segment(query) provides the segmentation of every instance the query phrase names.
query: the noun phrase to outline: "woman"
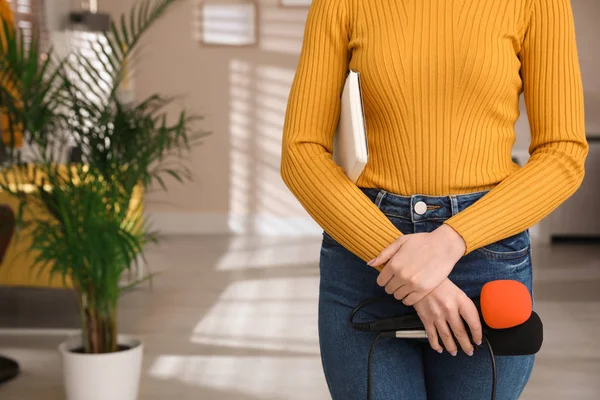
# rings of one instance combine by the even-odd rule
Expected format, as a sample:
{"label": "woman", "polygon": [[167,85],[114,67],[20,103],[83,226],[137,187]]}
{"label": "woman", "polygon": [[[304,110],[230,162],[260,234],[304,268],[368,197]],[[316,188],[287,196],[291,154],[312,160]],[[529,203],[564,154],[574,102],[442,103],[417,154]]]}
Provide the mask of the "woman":
{"label": "woman", "polygon": [[[378,343],[373,358],[373,399],[486,399],[491,393],[491,373],[487,351],[475,349],[465,333],[470,329],[475,343],[481,342],[481,327],[473,300],[486,282],[501,279],[517,280],[532,288],[531,256],[528,230],[574,193],[582,181],[588,148],[585,138],[582,87],[570,0],[313,0],[308,16],[302,50],[290,95],[284,124],[281,173],[286,184],[318,224],[324,228],[320,265],[319,333],[323,367],[332,397],[337,400],[365,399],[367,356],[374,335],[353,331],[348,322],[349,313],[362,300],[387,294],[398,299],[398,303],[373,305],[361,318],[370,319],[417,311],[427,330],[430,343],[392,339]],[[369,163],[355,185],[331,159],[332,143],[340,108],[340,95],[348,69],[360,70],[369,146]],[[533,369],[533,356],[498,357],[498,399],[517,399]],[[531,131],[530,160],[521,168],[510,159],[521,91],[524,95]]]}

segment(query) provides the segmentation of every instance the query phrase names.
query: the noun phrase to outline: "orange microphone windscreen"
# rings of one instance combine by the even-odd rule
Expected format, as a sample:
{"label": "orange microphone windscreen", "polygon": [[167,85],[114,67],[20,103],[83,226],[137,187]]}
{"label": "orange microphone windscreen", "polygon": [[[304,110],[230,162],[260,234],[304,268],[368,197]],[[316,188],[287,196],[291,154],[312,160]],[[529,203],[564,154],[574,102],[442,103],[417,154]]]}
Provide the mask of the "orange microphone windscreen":
{"label": "orange microphone windscreen", "polygon": [[497,280],[486,283],[483,287],[481,292],[480,301],[482,315],[485,322],[490,328],[497,329],[504,329],[513,327],[521,324],[527,321],[531,315],[532,311],[532,300],[529,292],[525,285],[520,282],[512,280]]}

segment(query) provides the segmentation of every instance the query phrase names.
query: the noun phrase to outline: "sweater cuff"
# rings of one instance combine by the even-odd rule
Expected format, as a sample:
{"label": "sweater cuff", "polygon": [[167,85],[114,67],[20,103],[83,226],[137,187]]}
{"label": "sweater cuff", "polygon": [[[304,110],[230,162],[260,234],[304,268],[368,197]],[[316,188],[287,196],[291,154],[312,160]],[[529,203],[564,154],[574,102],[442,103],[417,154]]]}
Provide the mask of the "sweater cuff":
{"label": "sweater cuff", "polygon": [[472,238],[478,237],[481,239],[481,231],[473,229],[472,224],[471,227],[467,226],[458,215],[443,222],[447,225],[451,227],[462,237],[464,241],[466,246],[465,250],[464,255],[466,255],[480,247],[480,243],[484,243],[483,240],[475,240]]}

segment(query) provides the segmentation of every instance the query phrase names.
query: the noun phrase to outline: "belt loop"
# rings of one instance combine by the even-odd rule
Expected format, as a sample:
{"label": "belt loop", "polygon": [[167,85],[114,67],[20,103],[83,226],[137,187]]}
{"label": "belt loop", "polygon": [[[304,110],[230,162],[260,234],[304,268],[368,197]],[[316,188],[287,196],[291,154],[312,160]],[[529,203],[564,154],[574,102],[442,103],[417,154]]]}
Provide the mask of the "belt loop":
{"label": "belt loop", "polygon": [[458,200],[456,195],[452,194],[453,195],[449,195],[451,205],[451,209],[452,215],[453,216],[459,213]]}
{"label": "belt loop", "polygon": [[[415,223],[415,219],[414,204],[414,200],[415,196],[414,194],[410,196],[410,201],[409,210],[411,219],[411,223],[413,224]],[[414,229],[414,225],[413,226],[413,231]]]}
{"label": "belt loop", "polygon": [[377,194],[375,201],[375,205],[379,208],[380,208],[383,198],[387,193],[387,191],[383,189],[381,189]]}

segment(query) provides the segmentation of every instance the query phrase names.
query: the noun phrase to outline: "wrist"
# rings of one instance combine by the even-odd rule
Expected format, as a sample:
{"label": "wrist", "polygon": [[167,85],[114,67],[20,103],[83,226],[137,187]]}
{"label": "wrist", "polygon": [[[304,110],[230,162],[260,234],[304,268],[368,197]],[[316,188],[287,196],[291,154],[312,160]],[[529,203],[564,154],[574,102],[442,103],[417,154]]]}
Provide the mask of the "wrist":
{"label": "wrist", "polygon": [[466,250],[466,243],[460,234],[449,225],[443,224],[435,230],[440,235],[442,242],[446,245],[449,252],[455,257],[457,261],[463,256]]}

